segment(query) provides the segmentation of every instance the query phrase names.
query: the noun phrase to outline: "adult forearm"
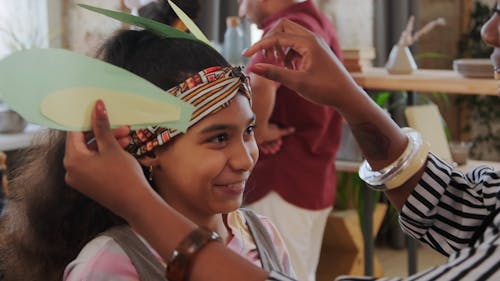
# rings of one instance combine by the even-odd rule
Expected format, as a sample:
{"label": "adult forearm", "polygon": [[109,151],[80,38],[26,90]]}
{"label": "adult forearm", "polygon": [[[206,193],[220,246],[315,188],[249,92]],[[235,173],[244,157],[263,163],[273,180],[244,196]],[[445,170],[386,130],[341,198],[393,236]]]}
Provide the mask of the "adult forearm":
{"label": "adult forearm", "polygon": [[[405,150],[408,143],[408,139],[395,122],[391,119],[389,115],[373,102],[369,96],[360,87],[353,87],[350,92],[352,99],[346,104],[340,107],[339,110],[349,124],[354,135],[363,153],[373,170],[379,170],[387,166],[397,159]],[[401,186],[386,193],[393,205],[400,210],[413,190],[421,176],[423,168]]]}
{"label": "adult forearm", "polygon": [[407,138],[394,121],[389,117],[387,113],[374,103],[368,95],[360,87],[353,87],[351,91],[344,93],[351,96],[349,102],[337,107],[350,126],[355,137],[364,155],[372,168],[376,170],[383,168],[399,157],[406,147],[407,143]]}

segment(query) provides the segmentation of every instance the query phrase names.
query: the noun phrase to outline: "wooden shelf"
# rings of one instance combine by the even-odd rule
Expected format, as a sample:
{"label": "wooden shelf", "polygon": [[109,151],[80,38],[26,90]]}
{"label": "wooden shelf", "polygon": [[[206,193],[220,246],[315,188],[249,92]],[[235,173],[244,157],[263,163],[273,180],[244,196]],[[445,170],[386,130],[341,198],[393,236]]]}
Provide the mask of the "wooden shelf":
{"label": "wooden shelf", "polygon": [[498,81],[484,78],[478,79],[466,78],[451,70],[418,70],[411,74],[397,75],[388,73],[385,68],[367,68],[360,73],[350,73],[354,79],[362,88],[372,90],[389,90],[400,91],[402,90],[428,92],[443,92],[453,94],[478,95],[478,94],[491,95],[498,95]]}

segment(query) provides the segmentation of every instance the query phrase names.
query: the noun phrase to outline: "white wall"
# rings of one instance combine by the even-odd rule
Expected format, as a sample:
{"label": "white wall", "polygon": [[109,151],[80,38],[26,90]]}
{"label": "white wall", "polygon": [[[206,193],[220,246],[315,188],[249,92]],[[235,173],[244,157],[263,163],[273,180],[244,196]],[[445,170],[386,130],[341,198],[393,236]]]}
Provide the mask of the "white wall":
{"label": "white wall", "polygon": [[22,49],[26,49],[34,47],[48,47],[48,33],[47,4],[46,0],[0,0],[0,58],[16,50]]}
{"label": "white wall", "polygon": [[343,49],[354,48],[368,48],[373,47],[374,11],[373,0],[315,0],[318,6],[323,12],[329,16],[335,25],[338,33],[341,46]]}
{"label": "white wall", "polygon": [[63,6],[63,22],[65,27],[64,34],[67,47],[72,50],[92,56],[103,42],[106,39],[115,31],[121,28],[122,24],[118,21],[112,19],[108,17],[80,8],[75,4],[82,3],[116,11],[123,9],[121,0],[62,0],[65,2]]}

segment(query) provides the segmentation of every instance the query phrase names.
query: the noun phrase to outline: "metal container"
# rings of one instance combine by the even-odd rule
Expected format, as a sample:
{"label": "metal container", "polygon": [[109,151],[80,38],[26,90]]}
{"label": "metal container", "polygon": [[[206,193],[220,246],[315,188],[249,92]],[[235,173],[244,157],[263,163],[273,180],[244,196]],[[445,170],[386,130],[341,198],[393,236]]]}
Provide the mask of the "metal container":
{"label": "metal container", "polygon": [[22,132],[25,128],[27,124],[26,120],[22,117],[16,112],[12,110],[5,104],[0,103],[0,133],[17,133]]}

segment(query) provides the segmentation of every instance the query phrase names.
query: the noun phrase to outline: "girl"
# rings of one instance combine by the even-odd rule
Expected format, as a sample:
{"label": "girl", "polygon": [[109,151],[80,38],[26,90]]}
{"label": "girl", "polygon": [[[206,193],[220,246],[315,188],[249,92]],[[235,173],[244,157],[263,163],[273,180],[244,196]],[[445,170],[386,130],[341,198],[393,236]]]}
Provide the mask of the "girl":
{"label": "girl", "polygon": [[[215,50],[200,42],[190,40],[162,38],[150,32],[127,30],[115,35],[100,50],[100,59],[124,68],[148,80],[161,88],[195,106],[189,129],[185,134],[166,128],[155,127],[130,132],[130,144],[125,148],[135,156],[142,166],[146,177],[159,196],[174,208],[196,224],[217,232],[229,248],[261,267],[262,250],[256,246],[255,231],[248,227],[249,220],[243,211],[239,210],[246,181],[258,158],[258,152],[253,135],[254,119],[247,80],[238,68],[232,68]],[[52,130],[47,138],[27,156],[10,184],[12,196],[1,222],[0,259],[6,280],[137,280],[141,278],[138,265],[131,260],[129,252],[120,241],[120,234],[109,230],[126,224],[124,220],[66,185],[64,181],[65,171],[63,165],[65,134]],[[287,273],[293,274],[282,239],[270,221],[261,217],[257,220],[271,240],[276,263]],[[146,242],[145,247],[156,262],[161,261],[159,256]]]}

